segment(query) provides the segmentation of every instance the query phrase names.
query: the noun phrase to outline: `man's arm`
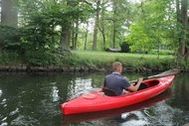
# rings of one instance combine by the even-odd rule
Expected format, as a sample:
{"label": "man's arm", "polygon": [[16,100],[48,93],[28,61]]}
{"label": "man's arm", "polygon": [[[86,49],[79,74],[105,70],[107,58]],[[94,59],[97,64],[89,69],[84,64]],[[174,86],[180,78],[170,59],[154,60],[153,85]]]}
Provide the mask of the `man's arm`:
{"label": "man's arm", "polygon": [[130,85],[127,89],[130,91],[136,92],[140,86],[142,81],[143,81],[143,78],[139,78],[139,80],[136,85]]}

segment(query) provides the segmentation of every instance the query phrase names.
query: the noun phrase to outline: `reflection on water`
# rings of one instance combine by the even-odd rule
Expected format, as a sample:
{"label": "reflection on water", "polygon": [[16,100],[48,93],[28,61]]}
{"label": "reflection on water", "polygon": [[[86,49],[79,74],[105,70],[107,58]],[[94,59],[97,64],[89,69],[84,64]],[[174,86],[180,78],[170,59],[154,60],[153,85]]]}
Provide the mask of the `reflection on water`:
{"label": "reflection on water", "polygon": [[[72,117],[68,117],[62,116],[59,109],[59,105],[69,99],[77,96],[81,94],[94,88],[101,87],[103,82],[104,74],[95,74],[86,75],[72,74],[67,74],[35,75],[22,74],[18,75],[12,75],[2,74],[0,77],[0,126],[58,126],[66,125],[75,126],[143,126],[151,126],[155,125],[160,126],[181,126],[189,122],[189,96],[188,98],[189,90],[189,81],[188,74],[182,74],[178,76],[175,80],[172,90],[172,96],[165,93],[155,98],[140,104],[133,106],[125,108],[98,113]],[[131,79],[137,78],[141,75],[133,74],[127,76]]]}
{"label": "reflection on water", "polygon": [[69,85],[68,84],[68,89],[69,91],[67,95],[68,95],[68,99],[71,99],[80,95],[83,93],[84,93],[88,90],[92,89],[93,88],[92,85],[92,79],[90,78],[91,79],[79,78],[78,77],[74,80],[70,82],[73,84]]}
{"label": "reflection on water", "polygon": [[0,98],[2,94],[2,90],[0,90]]}
{"label": "reflection on water", "polygon": [[60,97],[58,95],[58,91],[59,93],[58,87],[54,86],[52,88],[51,98],[52,96],[52,102],[56,102],[59,101]]}

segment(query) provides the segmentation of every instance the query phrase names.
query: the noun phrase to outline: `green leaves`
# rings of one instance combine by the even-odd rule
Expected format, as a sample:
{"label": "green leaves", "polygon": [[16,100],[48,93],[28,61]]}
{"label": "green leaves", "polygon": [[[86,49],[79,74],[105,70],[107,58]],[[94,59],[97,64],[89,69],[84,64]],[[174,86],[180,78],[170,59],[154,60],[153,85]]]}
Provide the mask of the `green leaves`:
{"label": "green leaves", "polygon": [[171,0],[148,0],[141,4],[141,10],[139,18],[137,18],[130,28],[131,32],[129,36],[125,39],[131,44],[131,48],[135,53],[138,49],[139,52],[139,50],[143,52],[149,51],[153,49],[159,49],[157,50],[164,49],[168,49],[171,44],[173,48],[174,43],[173,42],[175,38],[171,35],[173,35],[175,31],[175,25],[176,21],[174,13],[170,10],[173,9],[169,6],[172,6]]}
{"label": "green leaves", "polygon": [[[72,23],[74,20],[79,19],[84,20],[89,14],[90,16],[90,9],[91,9],[89,5],[81,1],[77,1],[69,0],[65,1],[65,0],[56,1],[52,0],[42,0],[40,1],[34,1],[34,3],[31,3],[31,1],[21,1],[20,4],[22,12],[21,10],[21,15],[23,15],[25,19],[26,23],[23,28],[25,32],[24,41],[25,41],[33,48],[44,48],[48,46],[49,47],[53,49],[55,46],[57,47],[60,40],[61,34],[59,31],[55,31],[55,29],[58,25],[62,29],[69,27],[70,23]],[[32,7],[27,11],[28,6]]]}
{"label": "green leaves", "polygon": [[11,50],[20,51],[21,41],[20,42],[21,38],[21,33],[19,29],[7,26],[4,26],[0,25],[0,43],[1,41],[0,45],[1,45],[0,47],[5,50]]}
{"label": "green leaves", "polygon": [[[25,0],[19,0],[18,4],[19,8],[19,29],[4,26],[0,26],[0,46],[5,50],[9,50],[16,51],[25,58],[26,62],[37,65],[48,64],[53,63],[57,58],[53,54],[53,50],[59,50],[62,45],[61,41],[62,39],[62,34],[63,30],[68,33],[71,28],[71,24],[76,20],[83,21],[87,19],[91,14],[93,9],[92,5],[89,4],[82,0]],[[59,26],[59,30],[55,29]]]}

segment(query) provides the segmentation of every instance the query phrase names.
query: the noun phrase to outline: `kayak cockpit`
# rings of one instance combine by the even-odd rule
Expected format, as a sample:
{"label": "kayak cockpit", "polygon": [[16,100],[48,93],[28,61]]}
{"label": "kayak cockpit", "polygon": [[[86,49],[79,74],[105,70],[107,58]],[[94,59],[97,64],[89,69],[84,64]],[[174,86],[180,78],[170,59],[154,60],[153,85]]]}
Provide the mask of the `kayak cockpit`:
{"label": "kayak cockpit", "polygon": [[161,82],[158,80],[150,80],[146,81],[142,82],[142,83],[139,88],[138,91],[152,87],[153,87],[159,84]]}
{"label": "kayak cockpit", "polygon": [[146,88],[151,87],[152,87],[157,85],[161,82],[158,80],[150,80],[143,83],[144,84],[148,87]]}
{"label": "kayak cockpit", "polygon": [[[150,80],[148,81],[144,81],[140,86],[138,90],[138,91],[142,91],[141,90],[149,88],[155,86],[159,84],[159,80]],[[110,96],[117,96],[114,91],[105,87],[103,87],[102,92],[104,92],[105,95]]]}

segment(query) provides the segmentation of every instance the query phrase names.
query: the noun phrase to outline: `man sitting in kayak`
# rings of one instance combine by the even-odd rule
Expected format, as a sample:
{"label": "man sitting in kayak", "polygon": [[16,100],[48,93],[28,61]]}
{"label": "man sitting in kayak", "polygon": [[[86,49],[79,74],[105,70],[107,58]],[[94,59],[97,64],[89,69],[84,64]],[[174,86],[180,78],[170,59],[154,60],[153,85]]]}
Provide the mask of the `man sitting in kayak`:
{"label": "man sitting in kayak", "polygon": [[134,85],[130,85],[129,82],[126,77],[125,77],[121,75],[123,71],[123,68],[122,63],[118,62],[116,62],[112,64],[113,72],[105,77],[103,90],[106,95],[114,96],[118,96],[123,94],[124,92],[129,91],[134,92],[138,90],[140,86],[142,81],[143,81],[143,78],[139,78],[139,81]]}

